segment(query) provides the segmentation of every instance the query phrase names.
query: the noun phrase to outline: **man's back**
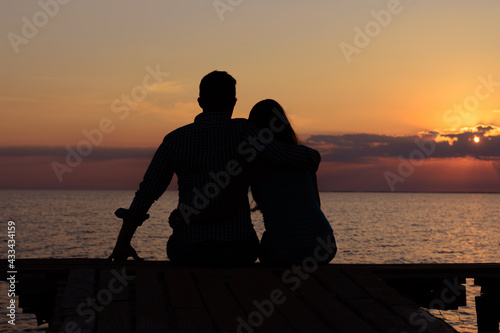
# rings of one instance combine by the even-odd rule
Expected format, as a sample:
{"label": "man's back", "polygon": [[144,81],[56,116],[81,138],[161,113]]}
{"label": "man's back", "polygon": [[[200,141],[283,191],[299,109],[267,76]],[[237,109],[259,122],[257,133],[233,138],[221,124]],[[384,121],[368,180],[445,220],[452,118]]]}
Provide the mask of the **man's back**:
{"label": "man's back", "polygon": [[208,223],[193,223],[183,230],[179,230],[179,238],[189,242],[194,242],[210,240],[227,241],[246,238],[254,232],[251,222],[247,195],[248,187],[248,182],[238,182],[238,186],[228,186],[231,181],[242,172],[242,161],[243,157],[238,151],[238,147],[244,142],[248,132],[248,123],[246,119],[231,119],[222,113],[213,112],[199,114],[193,123],[180,128],[172,132],[165,137],[163,144],[169,160],[169,165],[178,177],[179,199],[179,210],[187,222],[209,206],[222,202],[227,195],[237,196],[237,200],[233,198],[234,207],[223,207],[232,212],[222,220]]}

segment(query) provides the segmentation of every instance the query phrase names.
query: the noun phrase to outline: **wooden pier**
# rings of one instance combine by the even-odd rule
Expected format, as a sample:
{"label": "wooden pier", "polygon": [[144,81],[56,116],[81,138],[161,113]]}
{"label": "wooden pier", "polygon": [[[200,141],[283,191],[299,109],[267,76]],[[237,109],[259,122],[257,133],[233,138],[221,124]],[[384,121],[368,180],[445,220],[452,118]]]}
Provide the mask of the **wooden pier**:
{"label": "wooden pier", "polygon": [[236,268],[182,268],[163,261],[128,262],[124,265],[97,259],[21,259],[16,261],[17,293],[20,297],[20,306],[24,312],[35,313],[39,323],[49,323],[48,332],[133,332],[201,332],[206,333],[245,332],[329,332],[348,333],[457,332],[443,321],[432,316],[420,306],[433,303],[450,308],[462,304],[466,293],[463,284],[466,278],[473,278],[487,292],[479,303],[483,308],[481,332],[497,332],[500,319],[500,305],[498,289],[500,282],[500,264],[428,265],[354,265],[334,264],[318,267],[311,265],[283,268],[265,267],[258,264]]}

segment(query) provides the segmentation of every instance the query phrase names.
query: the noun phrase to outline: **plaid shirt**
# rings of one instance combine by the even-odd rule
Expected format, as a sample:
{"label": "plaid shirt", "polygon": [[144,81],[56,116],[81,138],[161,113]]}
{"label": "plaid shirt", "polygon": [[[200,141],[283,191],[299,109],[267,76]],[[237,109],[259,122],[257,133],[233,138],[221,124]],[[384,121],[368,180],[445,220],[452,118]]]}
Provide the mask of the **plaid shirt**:
{"label": "plaid shirt", "polygon": [[[245,119],[232,119],[223,113],[215,112],[197,114],[193,123],[174,130],[166,136],[156,152],[151,162],[129,209],[129,217],[142,220],[151,206],[164,192],[170,183],[174,173],[178,176],[179,209],[187,212],[198,211],[206,206],[208,201],[212,204],[222,201],[224,190],[232,175],[242,170],[242,162],[250,162],[258,156],[282,166],[317,169],[320,157],[317,152],[304,146],[282,144],[275,141],[268,142],[269,137]],[[249,183],[242,182],[238,189],[232,188],[230,195],[238,195],[232,213],[223,221],[192,224],[185,228],[173,231],[185,242],[198,242],[211,240],[224,241],[240,240],[248,237],[255,232],[251,221],[248,196]]]}

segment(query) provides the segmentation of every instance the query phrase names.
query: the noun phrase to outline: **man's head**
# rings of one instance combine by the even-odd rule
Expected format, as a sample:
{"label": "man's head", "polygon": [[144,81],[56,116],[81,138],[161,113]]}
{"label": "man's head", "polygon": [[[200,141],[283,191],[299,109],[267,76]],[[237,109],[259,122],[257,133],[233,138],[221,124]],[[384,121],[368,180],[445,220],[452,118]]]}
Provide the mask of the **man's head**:
{"label": "man's head", "polygon": [[223,112],[231,116],[236,102],[236,80],[225,71],[214,71],[204,76],[200,83],[198,103],[205,113],[214,111],[219,112]]}

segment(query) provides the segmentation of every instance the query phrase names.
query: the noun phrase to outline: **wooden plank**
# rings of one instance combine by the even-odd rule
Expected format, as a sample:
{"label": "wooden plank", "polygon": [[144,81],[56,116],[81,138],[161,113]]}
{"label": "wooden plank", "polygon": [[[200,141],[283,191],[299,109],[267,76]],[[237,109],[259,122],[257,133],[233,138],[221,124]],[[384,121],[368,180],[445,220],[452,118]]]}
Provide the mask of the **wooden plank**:
{"label": "wooden plank", "polygon": [[199,286],[202,297],[207,307],[208,312],[215,324],[215,325],[220,332],[237,332],[239,326],[244,324],[246,321],[246,317],[224,283],[200,283]]}
{"label": "wooden plank", "polygon": [[368,299],[371,297],[353,281],[348,276],[344,274],[342,270],[332,267],[319,267],[314,275],[317,280],[323,285],[325,289],[342,299]]}
{"label": "wooden plank", "polygon": [[[262,295],[268,296],[273,289],[282,290],[287,300],[284,304],[277,307],[277,313],[292,326],[300,321],[294,317],[306,317],[304,326],[298,325],[298,331],[310,332],[321,331],[315,323],[341,331],[338,326],[333,325],[334,318],[341,321],[349,314],[341,311],[349,310],[354,317],[359,317],[373,326],[376,323],[373,312],[377,313],[381,325],[389,322],[388,317],[397,318],[411,328],[406,327],[406,331],[421,330],[424,320],[429,321],[428,332],[448,332],[444,329],[451,329],[442,321],[427,314],[431,319],[427,320],[422,312],[386,290],[382,280],[372,276],[392,276],[416,279],[427,276],[437,279],[452,276],[475,278],[479,285],[481,280],[499,278],[500,264],[416,265],[344,265],[333,264],[321,267],[308,278],[304,280],[298,275],[288,275],[288,283],[293,276],[298,282],[298,288],[291,291],[286,287],[282,276],[275,276],[270,269],[257,265],[251,268],[234,269],[197,269],[198,275],[194,275],[184,268],[184,273],[171,277],[168,284],[168,274],[164,272],[165,284],[162,279],[156,281],[163,289],[168,315],[180,331],[192,331],[209,323],[209,331],[216,331],[214,322],[205,311],[203,300],[198,288],[198,284],[210,285],[221,284],[232,297],[237,309],[248,319],[250,297],[255,290],[252,286],[247,292],[245,288],[247,281],[258,287]],[[87,303],[87,297],[97,299],[97,292],[105,289],[111,267],[118,269],[123,266],[116,264],[105,266],[106,261],[81,259],[47,260],[37,260],[25,261],[21,259],[19,265],[29,277],[35,277],[39,274],[51,276],[68,276],[68,281],[56,305],[60,310],[55,309],[53,318],[54,324],[61,327],[75,318],[77,305]],[[110,311],[118,314],[129,311],[132,326],[135,317],[134,305],[129,304],[129,309],[120,309],[116,303],[127,303],[119,296],[113,298],[113,302],[104,306],[102,314],[95,311],[101,321]],[[162,262],[129,262],[126,267],[139,271],[159,267],[166,272],[170,270],[175,271],[179,269]],[[95,282],[95,267],[101,267],[108,272],[100,275],[98,288],[94,288]],[[375,273],[370,276],[361,274],[368,269]],[[170,306],[169,298],[172,289],[172,302],[176,307]],[[88,306],[80,309],[83,311],[92,309]],[[232,288],[233,281],[241,284]],[[129,291],[135,293],[130,296],[137,296],[133,287]],[[372,309],[369,301],[376,303]],[[329,304],[325,306],[321,304],[323,300]],[[132,331],[140,332],[133,326]],[[431,325],[437,323],[436,329]],[[366,311],[360,312],[363,307]],[[135,297],[131,301],[137,301]],[[334,312],[335,318],[331,317]]]}
{"label": "wooden plank", "polygon": [[189,269],[180,268],[162,270],[161,272],[165,281],[165,285],[170,303],[173,309],[177,326],[180,332],[201,333],[207,333],[216,332],[198,291],[198,287],[193,278],[193,275]]}
{"label": "wooden plank", "polygon": [[253,272],[253,278],[264,294],[269,295],[278,291],[283,294],[281,298],[284,298],[284,302],[276,307],[281,314],[297,332],[334,332],[321,318],[316,315],[302,302],[295,295],[281,280],[287,280],[287,277],[279,279],[268,270],[263,269]]}
{"label": "wooden plank", "polygon": [[375,300],[371,299],[349,299],[347,301],[350,307],[355,311],[357,315],[362,317],[367,322],[378,330],[385,333],[399,333],[403,332],[412,333],[421,332],[401,318],[394,312],[390,309],[384,306]]}
{"label": "wooden plank", "polygon": [[286,274],[286,280],[294,282],[286,284],[293,288],[297,288],[297,292],[301,294],[321,294],[330,293],[330,290],[320,283],[315,276],[315,271],[314,273],[308,274],[308,278],[306,279],[301,278],[301,276],[297,274]]}
{"label": "wooden plank", "polygon": [[199,280],[197,281],[202,281],[205,283],[212,283],[210,282],[217,283],[224,282],[226,281],[225,274],[219,270],[214,268],[195,268],[190,271],[194,274],[193,275]]}
{"label": "wooden plank", "polygon": [[225,281],[233,280],[237,279],[242,280],[251,280],[252,278],[252,272],[253,272],[257,271],[255,270],[266,269],[261,267],[257,268],[258,266],[251,268],[246,267],[242,268],[221,268],[217,269],[218,276]]}
{"label": "wooden plank", "polygon": [[168,332],[172,331],[172,327],[174,320],[174,316],[172,311],[168,311],[166,304],[166,300],[162,285],[159,281],[157,272],[152,269],[138,269],[136,272],[135,285],[136,307],[136,324],[137,332]]}
{"label": "wooden plank", "polygon": [[[300,284],[296,282],[292,285],[296,288],[296,293],[299,294],[306,304],[306,306],[315,312],[315,315],[320,317],[331,327],[338,332],[369,332],[373,333],[377,332],[370,326],[345,306],[317,280],[316,275],[310,275],[306,280],[301,280]],[[291,274],[286,276],[296,281],[300,278],[300,274],[296,275]]]}
{"label": "wooden plank", "polygon": [[215,333],[216,331],[213,326],[213,324],[205,309],[203,308],[184,308],[180,309],[175,309],[174,312],[176,319],[178,330],[179,333]]}
{"label": "wooden plank", "polygon": [[[60,328],[58,328],[57,332],[73,332],[86,333],[90,333],[94,332],[94,328],[96,320],[92,318],[88,318],[81,316],[67,316],[64,321]],[[89,320],[89,322],[86,321]]]}
{"label": "wooden plank", "polygon": [[[65,291],[66,281],[66,277],[62,277],[57,279],[57,285],[55,302],[51,324],[52,324],[54,328],[58,329],[63,325],[64,321],[64,317],[61,309],[61,305],[64,297]],[[95,320],[93,320],[91,324],[95,324]]]}
{"label": "wooden plank", "polygon": [[[77,269],[71,270],[69,274],[61,307],[63,311],[75,314],[75,311],[79,304],[83,303],[87,304],[87,297],[93,298],[95,296],[94,291],[94,287],[95,269],[84,269]],[[89,307],[85,306],[84,309]]]}
{"label": "wooden plank", "polygon": [[330,293],[320,284],[315,275],[302,282],[302,283],[297,290],[308,304],[308,306],[320,316],[332,327],[339,333],[361,332],[372,333],[376,333],[377,331],[360,317],[358,316],[338,299],[334,295]]}
{"label": "wooden plank", "polygon": [[[378,275],[383,275],[387,274],[394,277],[417,276],[439,277],[442,276],[454,276],[471,278],[476,277],[500,277],[500,263],[439,263],[425,264],[419,263],[417,264],[330,264],[325,266],[330,266],[340,268],[355,266],[368,268]],[[18,270],[23,272],[40,270],[44,271],[53,270],[65,270],[79,268],[100,268],[119,267],[124,265],[121,263],[113,263],[105,259],[73,258],[45,259],[43,258],[21,258],[16,260],[16,266]],[[179,267],[169,261],[144,261],[140,262],[130,260],[126,262],[126,266],[131,268],[140,267],[144,267],[162,269]],[[8,264],[7,259],[0,259],[0,263],[6,267]],[[260,269],[259,265],[257,264],[248,267],[256,267]]]}
{"label": "wooden plank", "polygon": [[332,328],[339,333],[351,333],[355,332],[372,333],[380,332],[376,330],[364,320],[345,305],[338,300],[333,294],[309,294],[305,293],[303,296],[308,305],[316,312],[320,314]]}
{"label": "wooden plank", "polygon": [[[102,289],[108,290],[112,293],[113,301],[130,301],[129,292],[129,285],[127,280],[127,285],[125,285],[116,279],[115,273],[119,275],[122,273],[115,269],[105,268],[99,270],[99,279],[98,290],[104,290]],[[112,273],[114,270],[115,274]]]}
{"label": "wooden plank", "polygon": [[99,333],[114,333],[118,332],[123,333],[129,333],[132,331],[131,320],[132,319],[131,312],[131,302],[112,302],[105,306],[103,310],[99,315],[99,317],[96,332]]}
{"label": "wooden plank", "polygon": [[170,269],[162,271],[165,279],[165,283],[171,304],[173,308],[203,308],[204,306],[192,275],[191,271],[187,269]]}
{"label": "wooden plank", "polygon": [[[442,263],[436,263],[432,264],[377,264],[357,265],[355,266],[368,268],[377,275],[383,278],[432,278],[443,279],[451,277],[458,277],[458,279],[480,277],[500,277],[500,263],[468,263],[464,264]],[[354,265],[338,265],[347,267]]]}
{"label": "wooden plank", "polygon": [[227,282],[230,289],[247,316],[247,321],[258,322],[262,321],[262,324],[257,327],[258,331],[264,333],[273,333],[277,332],[284,333],[291,332],[289,333],[296,332],[283,317],[277,309],[277,307],[281,301],[281,297],[275,297],[276,295],[265,294],[251,279],[238,279],[236,278]]}
{"label": "wooden plank", "polygon": [[402,296],[394,289],[390,287],[377,276],[366,268],[362,268],[352,267],[353,268],[343,269],[344,273],[348,276],[373,298],[383,301],[386,304],[395,305],[399,304],[416,305],[416,303]]}
{"label": "wooden plank", "polygon": [[[438,263],[432,264],[331,264],[321,267],[334,267],[338,269],[355,266],[368,268],[377,275],[383,278],[402,278],[415,277],[444,278],[452,276],[456,276],[460,278],[474,278],[479,277],[500,278],[500,263],[466,263],[462,264]],[[113,263],[105,259],[73,258],[47,259],[34,259],[25,258],[16,260],[16,266],[20,272],[51,271],[67,270],[79,268],[98,268],[121,267],[123,263]],[[140,262],[130,260],[125,263],[128,268],[144,267],[162,269],[179,267],[169,261],[144,261]],[[8,267],[7,259],[0,259],[1,265]],[[256,267],[260,270],[260,266],[257,264],[249,267]],[[0,277],[5,276],[5,272],[0,272]]]}

